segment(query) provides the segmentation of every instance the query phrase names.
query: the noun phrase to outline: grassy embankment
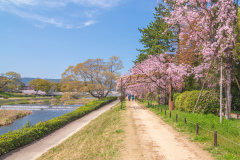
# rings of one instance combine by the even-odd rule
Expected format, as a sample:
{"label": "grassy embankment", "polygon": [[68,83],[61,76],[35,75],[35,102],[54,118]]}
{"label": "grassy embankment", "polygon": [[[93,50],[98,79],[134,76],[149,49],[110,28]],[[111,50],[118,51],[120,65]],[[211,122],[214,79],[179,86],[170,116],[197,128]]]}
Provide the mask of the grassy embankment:
{"label": "grassy embankment", "polygon": [[0,126],[3,126],[8,125],[12,123],[13,123],[13,121],[19,118],[21,118],[28,115],[32,113],[31,111],[21,110],[23,111],[13,110],[0,110]]}
{"label": "grassy embankment", "polygon": [[[183,132],[190,136],[191,141],[199,142],[203,149],[208,150],[212,155],[218,159],[227,159],[231,160],[236,159],[240,159],[240,120],[234,119],[227,120],[223,117],[223,121],[220,125],[220,118],[214,115],[210,114],[198,114],[188,113],[177,110],[171,111],[171,119],[170,116],[170,112],[167,106],[162,105],[157,105],[157,107],[148,106],[148,101],[142,101],[138,102],[148,107],[152,111],[161,117],[166,122],[171,125],[180,132]],[[214,146],[214,131],[217,131],[217,147]],[[200,134],[196,135],[196,122],[199,126],[199,133]],[[178,119],[176,123],[176,113],[178,115]],[[186,125],[184,122],[184,118],[186,118]],[[166,117],[165,114],[165,106],[166,108]],[[153,102],[156,106],[157,102]],[[158,112],[158,106],[160,107]],[[160,111],[162,107],[162,112]]]}
{"label": "grassy embankment", "polygon": [[51,149],[40,157],[39,160],[42,159],[83,159],[118,159],[119,155],[119,151],[122,147],[122,142],[125,137],[125,133],[123,129],[127,122],[124,119],[125,108],[126,104],[124,102],[124,106],[123,111],[120,107],[120,103],[111,109],[107,111],[94,120],[92,121],[78,132],[59,145]]}

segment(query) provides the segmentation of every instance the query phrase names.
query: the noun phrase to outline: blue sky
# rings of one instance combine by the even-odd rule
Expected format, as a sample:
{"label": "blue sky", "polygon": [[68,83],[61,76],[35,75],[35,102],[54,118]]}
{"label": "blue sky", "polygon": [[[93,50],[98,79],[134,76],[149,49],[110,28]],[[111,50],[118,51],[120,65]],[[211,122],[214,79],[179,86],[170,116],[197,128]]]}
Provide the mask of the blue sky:
{"label": "blue sky", "polygon": [[0,56],[1,60],[0,65],[0,73],[5,73],[9,71],[20,73],[22,77],[47,78],[61,78],[61,74],[71,65],[75,65],[90,59],[101,58],[107,61],[113,55],[119,56],[122,61],[125,68],[120,71],[124,75],[133,65],[133,61],[139,53],[135,48],[143,48],[143,46],[139,41],[141,34],[137,29],[146,27],[153,18],[154,8],[157,4],[157,0],[0,0]]}

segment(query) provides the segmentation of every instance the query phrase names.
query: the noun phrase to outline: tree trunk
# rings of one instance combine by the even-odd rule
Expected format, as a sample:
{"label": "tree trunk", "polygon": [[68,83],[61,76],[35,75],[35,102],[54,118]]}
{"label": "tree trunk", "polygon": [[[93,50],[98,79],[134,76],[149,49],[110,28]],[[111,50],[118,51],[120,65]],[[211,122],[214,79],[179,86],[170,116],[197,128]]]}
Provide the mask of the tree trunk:
{"label": "tree trunk", "polygon": [[172,92],[171,85],[171,79],[170,77],[169,88],[169,106],[170,108],[171,100],[171,90]]}
{"label": "tree trunk", "polygon": [[228,54],[229,57],[227,58],[226,71],[226,101],[225,118],[227,119],[231,118],[231,106],[232,100],[231,87],[231,83],[232,67],[232,58],[231,54]]}
{"label": "tree trunk", "polygon": [[223,69],[223,64],[222,60],[223,62],[222,58],[223,58],[221,55],[221,72],[220,85],[220,123],[222,123],[222,85],[223,75],[223,71],[222,73]]}

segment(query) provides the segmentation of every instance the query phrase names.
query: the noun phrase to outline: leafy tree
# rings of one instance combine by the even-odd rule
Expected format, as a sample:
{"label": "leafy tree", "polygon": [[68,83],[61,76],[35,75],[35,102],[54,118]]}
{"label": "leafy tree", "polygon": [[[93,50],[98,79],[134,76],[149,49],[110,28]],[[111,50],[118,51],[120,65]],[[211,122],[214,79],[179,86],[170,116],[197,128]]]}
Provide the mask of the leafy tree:
{"label": "leafy tree", "polygon": [[139,63],[143,60],[148,58],[148,55],[158,55],[165,52],[166,51],[174,51],[174,46],[177,36],[175,35],[173,30],[168,30],[168,25],[163,18],[170,15],[169,9],[166,8],[163,4],[159,3],[159,7],[155,7],[156,14],[155,12],[154,15],[155,21],[150,22],[150,24],[146,27],[148,28],[139,29],[139,30],[142,34],[142,38],[138,41],[140,42],[144,45],[144,49],[137,49],[140,53],[137,57],[137,59],[133,62],[136,63],[134,64]]}
{"label": "leafy tree", "polygon": [[61,86],[61,91],[64,92],[81,92],[82,87],[84,86],[83,82],[77,81],[70,81],[66,82],[63,82]]}
{"label": "leafy tree", "polygon": [[18,73],[11,71],[4,74],[4,75],[7,79],[7,89],[14,91],[18,91],[16,90],[20,89],[21,83],[21,75]]}
{"label": "leafy tree", "polygon": [[61,87],[61,85],[60,84],[56,82],[50,81],[51,89],[51,91],[55,92],[59,92]]}
{"label": "leafy tree", "polygon": [[8,82],[9,81],[6,77],[0,76],[0,92],[2,92],[6,90]]}
{"label": "leafy tree", "polygon": [[[83,83],[83,87],[77,90],[80,92],[88,92],[94,97],[99,98],[103,98],[107,96],[110,91],[114,88],[116,78],[121,75],[118,71],[123,68],[122,61],[116,56],[114,56],[110,58],[108,62],[104,62],[103,59],[90,59],[82,63],[80,63],[75,66],[69,66],[62,75],[62,77],[63,81],[71,83],[82,82],[78,84]],[[73,90],[68,90],[71,91]]]}
{"label": "leafy tree", "polygon": [[31,85],[35,86],[35,90],[38,91],[39,90],[43,91],[47,93],[50,91],[51,87],[50,81],[41,79],[33,79],[35,80],[31,80],[29,83],[29,85]]}

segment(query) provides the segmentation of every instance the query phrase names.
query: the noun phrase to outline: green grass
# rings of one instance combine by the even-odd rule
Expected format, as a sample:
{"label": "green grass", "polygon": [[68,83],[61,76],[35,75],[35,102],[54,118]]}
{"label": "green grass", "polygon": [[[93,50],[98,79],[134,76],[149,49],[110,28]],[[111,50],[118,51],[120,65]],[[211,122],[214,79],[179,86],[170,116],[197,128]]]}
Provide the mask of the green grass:
{"label": "green grass", "polygon": [[[123,129],[125,125],[124,116],[125,110],[120,108],[120,102],[114,107],[107,111],[92,121],[75,134],[59,145],[51,149],[47,152],[42,155],[39,159],[49,160],[54,159],[82,159],[86,160],[91,159],[102,159],[100,160],[109,159],[119,159],[120,151],[122,147],[122,143],[125,136]],[[127,106],[124,102],[124,108]]]}
{"label": "green grass", "polygon": [[[147,101],[143,101],[139,102],[146,106],[152,111],[158,115],[161,116],[164,121],[170,124],[180,131],[189,134],[191,137],[192,141],[196,141],[201,143],[204,145],[204,149],[208,150],[210,152],[219,159],[240,159],[240,120],[234,119],[226,120],[225,117],[220,125],[220,118],[212,114],[198,114],[188,113],[177,110],[171,111],[171,119],[170,116],[170,111],[168,110],[168,106],[161,105],[157,105],[156,109],[151,106],[147,106]],[[214,142],[214,131],[217,131],[218,134],[217,139],[217,146],[215,147],[213,146]],[[198,137],[196,134],[196,122],[199,126],[199,132]],[[179,116],[176,123],[176,113]],[[184,123],[184,118],[186,118],[187,124]],[[166,117],[165,114],[165,106],[166,108]],[[160,107],[158,112],[158,106]],[[160,111],[162,107],[162,112]]]}
{"label": "green grass", "polygon": [[22,97],[22,94],[21,93],[17,93],[5,92],[1,92],[0,95],[0,97],[5,97],[3,96],[12,97]]}

